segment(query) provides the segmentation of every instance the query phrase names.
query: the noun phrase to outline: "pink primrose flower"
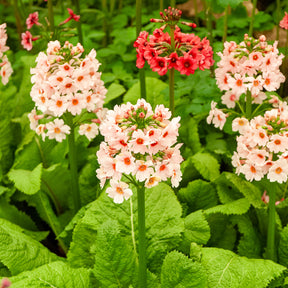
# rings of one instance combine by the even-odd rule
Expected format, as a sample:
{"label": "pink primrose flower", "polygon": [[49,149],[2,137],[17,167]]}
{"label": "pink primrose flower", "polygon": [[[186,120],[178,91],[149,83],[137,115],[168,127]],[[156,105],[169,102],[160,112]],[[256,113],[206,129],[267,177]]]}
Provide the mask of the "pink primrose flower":
{"label": "pink primrose flower", "polygon": [[42,25],[38,22],[39,18],[37,10],[36,12],[29,14],[28,18],[26,20],[27,29],[31,29],[33,26],[34,25]]}
{"label": "pink primrose flower", "polygon": [[280,22],[279,25],[280,27],[285,29],[288,30],[288,16],[287,12],[285,12],[285,16],[283,18]]}

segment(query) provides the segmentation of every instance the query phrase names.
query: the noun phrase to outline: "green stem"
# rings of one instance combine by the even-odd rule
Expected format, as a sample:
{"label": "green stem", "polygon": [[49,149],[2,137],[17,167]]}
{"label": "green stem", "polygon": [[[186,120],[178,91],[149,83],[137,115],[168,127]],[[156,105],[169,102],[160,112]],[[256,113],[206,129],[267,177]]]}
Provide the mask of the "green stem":
{"label": "green stem", "polygon": [[48,18],[50,26],[50,32],[54,33],[55,32],[54,29],[55,31],[54,20],[53,6],[53,2],[52,0],[48,0]]}
{"label": "green stem", "polygon": [[108,29],[107,18],[108,16],[107,1],[105,0],[100,1],[102,2],[102,11],[104,12],[104,16],[102,24],[103,31],[105,35],[103,38],[102,42],[102,46],[105,47],[108,45]]}
{"label": "green stem", "polygon": [[[136,35],[139,35],[141,31],[142,23],[142,11],[141,13],[142,5],[142,0],[136,0]],[[145,71],[144,69],[140,69],[139,72],[140,90],[140,97],[144,99],[146,99],[146,88],[145,75]]]}
{"label": "green stem", "polygon": [[238,102],[240,101],[235,101],[237,105],[240,109],[244,117],[245,113],[244,110],[240,103]]}
{"label": "green stem", "polygon": [[279,41],[279,27],[280,17],[280,13],[281,5],[280,0],[277,0],[276,5],[277,18],[276,29],[276,40]]}
{"label": "green stem", "polygon": [[248,90],[246,94],[246,117],[249,121],[251,117],[252,107],[252,99],[251,92]]}
{"label": "green stem", "polygon": [[[82,27],[81,18],[80,16],[80,20],[77,23],[78,38],[80,43],[83,44],[83,38]],[[81,16],[80,6],[79,0],[75,0],[75,4],[76,12],[77,15]]]}
{"label": "green stem", "polygon": [[132,197],[130,197],[130,210],[131,218],[130,216],[131,226],[131,234],[133,246],[135,254],[136,255],[137,255],[137,251],[135,237],[134,223],[133,218],[134,213],[133,212],[133,204]]}
{"label": "green stem", "polygon": [[255,11],[257,3],[257,0],[253,0],[253,5],[251,19],[249,30],[249,36],[253,36],[253,28],[255,16]]}
{"label": "green stem", "polygon": [[[208,36],[211,48],[212,46],[213,48],[213,34],[212,19],[212,15],[210,3],[208,3],[206,12],[207,22]],[[214,65],[211,65],[210,67],[211,77],[214,78]]]}
{"label": "green stem", "polygon": [[228,19],[229,9],[230,5],[227,5],[225,9],[224,20],[224,31],[222,39],[223,44],[225,42],[227,38],[228,24]]}
{"label": "green stem", "polygon": [[[170,110],[172,114],[172,118],[174,115],[175,108],[174,99],[175,95],[174,91],[175,81],[175,69],[173,68],[172,67],[169,71],[169,92],[170,106]],[[170,25],[170,29],[171,47],[173,52],[175,49],[175,34],[174,36],[175,29],[175,25]]]}
{"label": "green stem", "polygon": [[268,228],[266,256],[269,260],[276,261],[275,240],[275,231],[276,225],[275,220],[276,210],[275,206],[276,194],[276,183],[271,183],[271,185],[269,185],[269,196],[268,217]]}
{"label": "green stem", "polygon": [[195,14],[194,18],[195,16],[195,22],[198,27],[199,25],[198,10],[198,5],[197,0],[193,0]]}
{"label": "green stem", "polygon": [[72,192],[74,207],[74,209],[75,215],[81,207],[81,203],[80,196],[78,179],[77,158],[77,154],[75,142],[75,137],[74,128],[73,117],[71,113],[67,113],[66,118],[67,123],[70,127],[70,134],[68,135],[69,155],[70,170],[71,176]]}
{"label": "green stem", "polygon": [[147,278],[146,254],[146,247],[145,226],[145,187],[143,186],[137,186],[138,204],[138,232],[139,246],[138,244],[139,250],[138,248],[139,254],[139,288],[146,288]]}
{"label": "green stem", "polygon": [[15,17],[16,21],[17,32],[21,40],[21,33],[23,29],[21,23],[21,18],[18,7],[18,2],[17,0],[13,0],[14,12]]}
{"label": "green stem", "polygon": [[170,4],[171,2],[171,6],[172,8],[176,6],[176,1],[175,0],[171,0]]}
{"label": "green stem", "polygon": [[162,10],[163,12],[164,7],[163,0],[160,0],[160,8],[159,6],[161,12]]}

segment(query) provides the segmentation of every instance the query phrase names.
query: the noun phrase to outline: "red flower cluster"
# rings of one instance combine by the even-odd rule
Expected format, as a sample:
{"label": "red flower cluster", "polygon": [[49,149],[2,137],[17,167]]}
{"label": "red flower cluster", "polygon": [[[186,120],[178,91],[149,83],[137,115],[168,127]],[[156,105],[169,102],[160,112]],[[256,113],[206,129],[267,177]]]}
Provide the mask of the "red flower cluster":
{"label": "red flower cluster", "polygon": [[182,33],[178,26],[175,27],[174,37],[175,41],[175,50],[171,45],[171,39],[168,32],[163,32],[165,26],[154,30],[153,35],[148,36],[148,32],[142,31],[134,43],[134,47],[136,47],[137,55],[137,59],[136,66],[140,69],[144,67],[145,61],[147,61],[152,71],[156,72],[160,75],[165,75],[168,69],[174,68],[182,74],[190,75],[194,73],[197,68],[201,70],[207,69],[214,63],[213,56],[213,52],[209,42],[206,38],[202,39],[192,33],[190,34]]}

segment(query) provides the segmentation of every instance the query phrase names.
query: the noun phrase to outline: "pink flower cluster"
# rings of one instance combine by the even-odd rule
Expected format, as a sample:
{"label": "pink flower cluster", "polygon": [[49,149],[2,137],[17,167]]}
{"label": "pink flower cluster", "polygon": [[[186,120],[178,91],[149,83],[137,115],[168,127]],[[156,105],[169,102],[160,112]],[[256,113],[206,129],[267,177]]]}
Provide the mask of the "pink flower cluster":
{"label": "pink flower cluster", "polygon": [[0,288],[7,288],[11,286],[11,281],[10,283],[9,279],[5,278],[3,278],[1,282],[1,284]]}
{"label": "pink flower cluster", "polygon": [[278,53],[277,42],[274,42],[273,46],[268,44],[264,35],[260,36],[258,41],[246,34],[244,37],[244,41],[237,45],[234,41],[224,43],[224,51],[217,54],[222,58],[218,63],[218,68],[214,71],[219,89],[226,91],[222,98],[222,103],[226,105],[229,108],[235,108],[235,101],[239,100],[242,93],[246,94],[248,90],[251,92],[253,103],[260,104],[267,98],[263,90],[270,91],[274,91],[278,89],[281,83],[285,81],[285,76],[281,73],[279,68],[282,63],[283,55]]}
{"label": "pink flower cluster", "polygon": [[280,20],[279,26],[284,29],[287,30],[288,30],[288,15],[286,11],[285,14],[285,15],[281,21]]}
{"label": "pink flower cluster", "polygon": [[246,118],[237,118],[232,121],[232,131],[239,131],[240,135],[237,138],[237,150],[232,157],[232,163],[235,168],[236,166],[236,172],[239,176],[240,173],[244,174],[246,179],[250,181],[254,180],[259,181],[266,175],[271,182],[277,182],[282,183],[287,181],[288,171],[288,107],[286,102],[283,102],[278,109],[274,109],[265,112],[264,116],[258,116],[254,118],[249,122]]}
{"label": "pink flower cluster", "polygon": [[6,46],[7,37],[6,28],[6,23],[4,23],[0,25],[0,77],[1,75],[3,85],[5,85],[9,82],[9,78],[11,75],[13,71],[11,64],[8,59],[6,55],[3,53],[10,49],[8,48],[10,47]]}
{"label": "pink flower cluster", "polygon": [[[92,119],[92,123],[86,123],[81,125],[79,129],[79,134],[84,135],[90,140],[98,134],[98,125],[95,123],[100,123],[103,117],[103,107],[105,95],[107,91],[101,78],[101,74],[98,70],[100,64],[96,58],[96,52],[93,48],[85,58],[80,58],[84,50],[81,44],[73,45],[67,42],[61,47],[59,41],[52,41],[48,43],[47,54],[40,52],[36,60],[37,63],[36,68],[31,69],[32,76],[31,81],[33,84],[30,95],[36,106],[33,111],[29,114],[30,123],[30,127],[45,139],[46,135],[50,139],[55,139],[60,142],[66,137],[70,130],[69,126],[65,125],[63,120],[66,113],[70,113],[74,116],[79,115],[84,111],[93,113],[91,117],[96,117],[95,112],[99,119]],[[63,117],[63,119],[56,119],[52,122],[47,123],[47,119],[54,117]],[[43,124],[39,124],[39,120],[46,118]],[[38,115],[36,109],[40,110],[44,114]]]}
{"label": "pink flower cluster", "polygon": [[207,69],[214,63],[213,56],[213,52],[208,40],[205,38],[201,40],[197,35],[182,33],[179,27],[177,25],[174,33],[175,43],[175,50],[171,45],[171,39],[168,32],[163,32],[164,26],[162,28],[154,30],[153,35],[148,36],[148,32],[142,31],[134,43],[134,47],[136,47],[137,55],[137,59],[136,66],[139,68],[143,68],[146,60],[152,70],[160,75],[165,75],[169,69],[174,68],[182,74],[190,75],[194,73],[197,68],[201,70]]}
{"label": "pink flower cluster", "polygon": [[120,180],[125,179],[133,183],[134,181],[145,182],[145,187],[152,187],[156,185],[161,181],[165,181],[170,178],[173,187],[177,187],[182,178],[182,174],[180,168],[180,164],[183,160],[180,151],[181,144],[176,144],[177,140],[180,117],[174,118],[170,121],[171,116],[171,112],[162,105],[158,105],[153,113],[151,105],[141,98],[135,106],[130,103],[115,106],[114,110],[108,111],[106,118],[100,125],[101,134],[105,137],[105,142],[101,142],[100,149],[97,153],[98,160],[100,167],[97,171],[97,176],[100,180],[101,187],[103,187],[107,179],[111,179],[110,183],[111,187],[107,188],[106,192],[109,197],[113,198],[115,203],[121,203],[133,194],[127,183]]}

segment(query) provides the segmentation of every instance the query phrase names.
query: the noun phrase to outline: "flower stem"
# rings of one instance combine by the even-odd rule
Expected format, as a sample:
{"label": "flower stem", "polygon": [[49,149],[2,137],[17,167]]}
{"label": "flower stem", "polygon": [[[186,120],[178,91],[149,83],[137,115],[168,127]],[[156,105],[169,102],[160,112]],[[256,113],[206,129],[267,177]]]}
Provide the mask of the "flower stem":
{"label": "flower stem", "polygon": [[[80,43],[83,45],[83,39],[82,28],[81,17],[80,17],[79,21],[77,23],[78,38]],[[76,12],[77,15],[81,16],[80,8],[79,0],[75,0],[75,4]]]}
{"label": "flower stem", "polygon": [[194,16],[196,25],[199,26],[198,10],[198,5],[197,0],[193,0],[193,2],[195,14]]}
{"label": "flower stem", "polygon": [[174,6],[174,9],[176,5],[176,1],[175,0],[171,0],[170,4],[171,2],[171,5],[172,9]]}
{"label": "flower stem", "polygon": [[[142,7],[142,0],[136,0],[136,35],[139,35],[141,31],[142,23],[142,15],[141,11]],[[146,90],[145,75],[145,71],[144,69],[140,69],[139,72],[140,90],[140,92],[141,98],[146,99]]]}
{"label": "flower stem", "polygon": [[[175,69],[173,68],[172,67],[169,71],[169,92],[170,106],[170,110],[173,118],[175,109],[174,98],[174,94],[175,96],[174,90],[174,86],[175,86],[174,82]],[[174,52],[175,49],[175,38],[174,34],[175,30],[175,25],[170,25],[170,33],[171,43],[171,47]]]}
{"label": "flower stem", "polygon": [[146,247],[145,226],[145,187],[143,186],[137,186],[138,206],[138,232],[139,246],[138,244],[139,250],[138,248],[139,254],[139,288],[146,288],[147,278],[146,254]]}
{"label": "flower stem", "polygon": [[224,31],[222,39],[223,44],[225,42],[227,38],[228,24],[228,17],[230,6],[231,5],[227,5],[225,9],[224,22]]}
{"label": "flower stem", "polygon": [[275,183],[271,183],[271,185],[269,185],[269,197],[268,216],[268,228],[266,256],[269,260],[276,261],[275,241],[275,218],[276,210],[275,206],[276,194],[275,187],[276,189]]}
{"label": "flower stem", "polygon": [[247,91],[246,96],[246,117],[249,121],[250,120],[252,111],[252,99],[251,92],[249,91]]}
{"label": "flower stem", "polygon": [[[208,32],[208,37],[211,47],[213,47],[213,35],[212,18],[211,3],[206,3],[205,1],[206,9],[207,26]],[[210,67],[211,77],[214,78],[214,65],[211,65]]]}
{"label": "flower stem", "polygon": [[255,16],[255,11],[257,3],[257,0],[253,0],[253,5],[251,18],[249,30],[249,36],[253,36],[253,28]]}
{"label": "flower stem", "polygon": [[276,5],[277,20],[276,29],[276,40],[279,41],[279,29],[280,15],[281,5],[280,0],[277,0]]}
{"label": "flower stem", "polygon": [[77,154],[75,142],[75,136],[74,129],[73,116],[69,113],[67,113],[67,118],[66,116],[67,123],[70,127],[71,128],[70,133],[68,136],[69,154],[69,159],[71,176],[72,192],[74,206],[74,210],[75,214],[77,213],[81,206],[80,194],[79,189],[78,177],[77,164]]}
{"label": "flower stem", "polygon": [[54,33],[54,28],[55,30],[54,23],[54,19],[53,6],[53,2],[52,0],[48,0],[48,16],[50,27],[50,32]]}

